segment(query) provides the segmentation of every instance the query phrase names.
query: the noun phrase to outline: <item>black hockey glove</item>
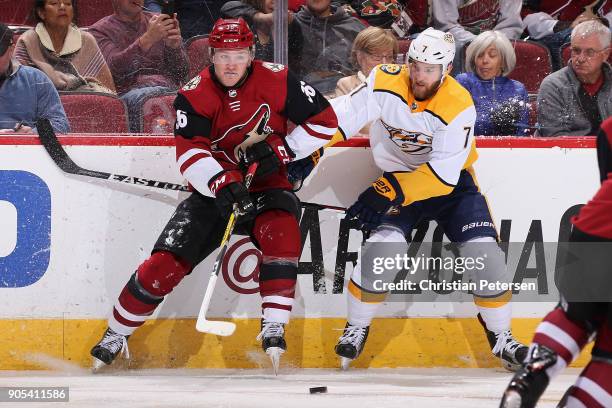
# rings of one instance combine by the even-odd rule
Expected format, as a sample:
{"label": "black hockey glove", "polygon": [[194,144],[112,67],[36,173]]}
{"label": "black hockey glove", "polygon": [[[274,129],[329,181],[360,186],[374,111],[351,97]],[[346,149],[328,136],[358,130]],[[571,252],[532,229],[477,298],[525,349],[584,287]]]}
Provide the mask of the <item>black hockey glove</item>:
{"label": "black hockey glove", "polygon": [[346,218],[348,219],[355,218],[359,223],[359,227],[362,231],[367,232],[376,228],[380,223],[382,217],[393,204],[386,198],[377,193],[374,187],[370,187],[360,194],[358,199],[352,206],[348,208]]}
{"label": "black hockey glove", "polygon": [[247,169],[252,163],[259,162],[255,175],[255,177],[264,177],[270,175],[279,171],[281,164],[287,164],[293,159],[294,155],[279,136],[275,135],[269,135],[267,139],[247,147],[241,162]]}
{"label": "black hockey glove", "polygon": [[288,180],[294,187],[294,191],[300,190],[303,180],[307,178],[317,164],[324,152],[324,148],[320,148],[309,156],[299,160],[291,162],[287,165]]}
{"label": "black hockey glove", "polygon": [[513,100],[504,103],[498,106],[491,112],[490,119],[496,131],[496,135],[515,135],[517,131],[517,125],[520,120],[520,110],[519,101]]}
{"label": "black hockey glove", "polygon": [[220,213],[223,218],[228,218],[232,211],[236,209],[238,216],[237,222],[241,223],[249,220],[253,218],[255,214],[255,206],[249,194],[242,181],[242,175],[239,171],[233,170],[231,171],[225,171],[214,177],[209,183],[209,187],[215,196],[215,203]]}

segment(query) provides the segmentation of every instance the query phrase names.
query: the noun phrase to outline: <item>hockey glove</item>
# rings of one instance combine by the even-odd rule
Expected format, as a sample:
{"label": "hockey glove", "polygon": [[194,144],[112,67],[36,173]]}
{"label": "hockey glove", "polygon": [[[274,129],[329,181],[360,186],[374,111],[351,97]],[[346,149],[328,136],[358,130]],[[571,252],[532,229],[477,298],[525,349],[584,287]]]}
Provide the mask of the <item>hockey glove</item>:
{"label": "hockey glove", "polygon": [[395,177],[390,173],[386,173],[378,179],[367,189],[359,196],[357,201],[352,206],[348,208],[346,219],[356,218],[359,223],[360,229],[365,232],[371,231],[379,225],[383,216],[393,205],[400,205],[403,200],[403,195]]}
{"label": "hockey glove", "polygon": [[301,188],[303,180],[307,178],[314,168],[318,163],[324,152],[324,148],[320,148],[309,156],[305,158],[295,161],[291,162],[287,165],[288,177],[288,181],[295,187],[295,191]]}
{"label": "hockey glove", "polygon": [[279,171],[280,165],[290,163],[294,156],[290,149],[286,146],[281,138],[276,135],[270,135],[267,139],[247,147],[242,160],[243,165],[247,168],[253,163],[258,162],[258,167],[255,174],[256,177],[264,177]]}
{"label": "hockey glove", "polygon": [[210,181],[209,186],[212,193],[215,194],[215,203],[220,213],[223,218],[228,218],[231,213],[235,208],[237,212],[238,218],[237,222],[244,222],[252,219],[255,214],[255,206],[249,194],[242,181],[242,174],[235,169],[230,171],[225,171],[216,176]]}

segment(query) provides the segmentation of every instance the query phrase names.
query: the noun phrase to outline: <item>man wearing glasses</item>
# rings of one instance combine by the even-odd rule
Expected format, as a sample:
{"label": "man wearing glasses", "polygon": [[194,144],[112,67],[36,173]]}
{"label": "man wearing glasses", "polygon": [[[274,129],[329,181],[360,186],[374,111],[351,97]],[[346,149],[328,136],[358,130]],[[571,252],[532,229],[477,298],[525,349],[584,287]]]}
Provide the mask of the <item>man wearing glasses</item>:
{"label": "man wearing glasses", "polygon": [[13,33],[11,29],[4,24],[0,23],[0,133],[31,133],[37,131],[34,127],[37,120],[44,118],[48,118],[56,132],[69,133],[69,125],[57,91],[49,78],[42,72],[34,68],[22,66],[12,58],[14,49]]}
{"label": "man wearing glasses", "polygon": [[550,75],[542,82],[538,98],[538,118],[540,125],[538,132],[541,136],[584,135],[595,135],[603,120],[612,115],[612,72],[610,66],[607,62],[610,52],[610,30],[598,21],[592,20],[577,25],[573,30],[571,36],[571,57],[568,66]]}

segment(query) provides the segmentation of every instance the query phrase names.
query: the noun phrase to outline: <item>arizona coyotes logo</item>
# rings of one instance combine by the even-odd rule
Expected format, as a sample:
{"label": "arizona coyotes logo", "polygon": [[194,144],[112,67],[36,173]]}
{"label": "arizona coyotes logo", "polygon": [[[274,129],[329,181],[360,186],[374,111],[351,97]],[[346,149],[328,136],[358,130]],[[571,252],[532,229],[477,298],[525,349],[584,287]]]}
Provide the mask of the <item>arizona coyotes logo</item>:
{"label": "arizona coyotes logo", "polygon": [[389,133],[389,137],[403,152],[415,155],[421,155],[430,153],[432,150],[432,136],[424,134],[420,132],[412,132],[392,127],[381,121],[383,125]]}
{"label": "arizona coyotes logo", "polygon": [[224,154],[231,162],[235,163],[239,162],[245,151],[248,147],[265,139],[265,138],[274,131],[268,125],[271,113],[271,110],[268,104],[262,104],[252,116],[245,123],[234,126],[225,132],[222,137],[213,142],[214,149],[222,141],[227,138],[230,141],[235,139],[238,140],[242,139],[242,142],[237,144],[234,149],[234,157],[230,157],[225,152]]}
{"label": "arizona coyotes logo", "polygon": [[397,17],[400,15],[401,11],[397,3],[398,2],[390,1],[369,0],[362,2],[362,6],[361,15],[365,17],[370,16],[379,15],[385,12],[389,11],[393,17]]}

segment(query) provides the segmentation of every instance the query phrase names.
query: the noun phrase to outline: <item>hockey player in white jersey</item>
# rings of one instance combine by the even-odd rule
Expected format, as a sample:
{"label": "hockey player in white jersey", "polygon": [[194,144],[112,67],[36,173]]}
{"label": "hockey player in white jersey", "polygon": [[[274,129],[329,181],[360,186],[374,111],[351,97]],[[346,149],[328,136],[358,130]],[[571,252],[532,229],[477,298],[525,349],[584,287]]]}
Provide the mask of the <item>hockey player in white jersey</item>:
{"label": "hockey player in white jersey", "polygon": [[[476,278],[491,281],[508,281],[503,253],[497,244],[497,233],[484,196],[480,193],[472,165],[478,159],[473,132],[476,113],[470,94],[449,75],[455,51],[453,35],[430,28],[421,33],[411,44],[407,55],[408,65],[380,65],[372,71],[366,83],[348,95],[331,101],[338,118],[340,131],[349,138],[370,122],[370,144],[375,163],[383,172],[347,211],[347,218],[356,218],[364,231],[372,232],[362,248],[361,257],[353,271],[348,287],[348,321],[335,349],[345,369],[361,353],[368,335],[370,323],[387,293],[363,287],[362,262],[371,243],[390,242],[406,242],[416,224],[423,220],[435,220],[443,229],[448,238],[459,245],[460,256],[478,256],[478,246],[465,243],[490,242],[486,266]],[[528,349],[513,338],[510,330],[511,320],[510,292],[484,290],[473,293],[478,312],[478,318],[484,329],[493,354],[501,359],[505,369],[517,370]]]}

